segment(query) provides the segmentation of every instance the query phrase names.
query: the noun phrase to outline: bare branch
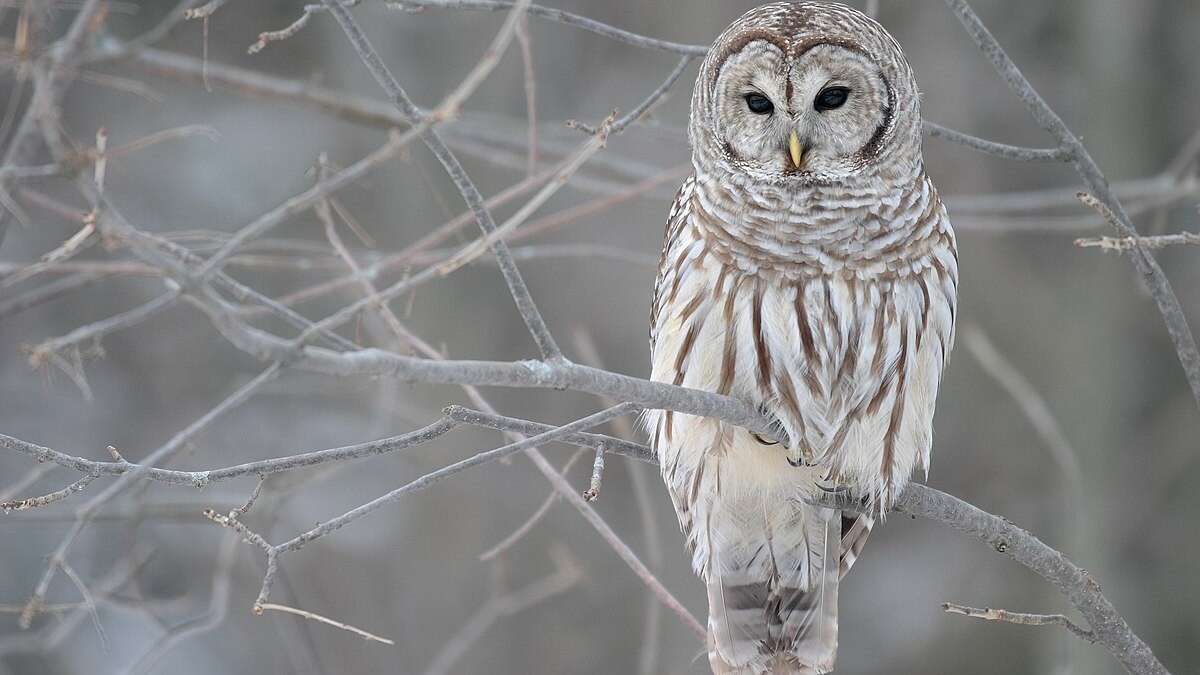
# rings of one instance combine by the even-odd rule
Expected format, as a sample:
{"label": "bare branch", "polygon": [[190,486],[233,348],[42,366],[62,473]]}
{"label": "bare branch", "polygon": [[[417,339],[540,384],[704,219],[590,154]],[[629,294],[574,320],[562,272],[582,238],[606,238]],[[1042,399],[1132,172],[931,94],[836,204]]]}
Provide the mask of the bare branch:
{"label": "bare branch", "polygon": [[[1052,136],[1069,155],[1078,173],[1094,197],[1095,206],[1122,236],[1136,238],[1138,233],[1098,166],[1082,143],[1034,89],[965,0],[945,0],[984,55],[1023,103],[1040,126]],[[1158,306],[1173,342],[1196,403],[1200,406],[1200,353],[1179,301],[1161,267],[1145,247],[1138,245],[1131,257],[1136,269]]]}
{"label": "bare branch", "polygon": [[385,144],[354,164],[330,176],[304,192],[295,196],[248,224],[228,239],[221,249],[212,255],[198,272],[199,277],[206,278],[247,241],[260,235],[290,218],[307,210],[332,193],[358,180],[364,175],[384,162],[394,157],[411,141],[419,136],[422,126],[418,126],[406,132],[391,134]]}
{"label": "bare branch", "polygon": [[[42,462],[52,462],[88,475],[107,476],[121,476],[140,472],[140,478],[173,485],[189,485],[200,489],[219,482],[251,476],[264,476],[331,463],[390,453],[425,443],[441,436],[460,424],[446,417],[429,425],[406,434],[358,444],[246,463],[223,468],[200,471],[186,471],[158,468],[146,462],[138,464],[122,460],[111,462],[99,462],[71,455],[0,434],[0,447],[31,456]],[[601,442],[588,439],[576,439],[584,444]]]}
{"label": "bare branch", "polygon": [[972,136],[926,120],[923,124],[923,128],[926,134],[933,138],[938,138],[960,144],[983,153],[1014,160],[1032,162],[1053,162],[1070,161],[1071,157],[1067,151],[1059,148],[1029,148],[994,142]]}
{"label": "bare branch", "polygon": [[938,522],[982,540],[998,552],[1007,555],[1048,581],[1067,598],[1086,620],[1099,642],[1133,675],[1169,675],[1145,642],[1141,640],[1102,592],[1100,585],[1090,574],[1028,532],[1005,519],[985,512],[948,494],[917,484],[911,484],[898,499],[895,509],[900,512]]}
{"label": "bare branch", "polygon": [[[494,559],[511,548],[535,527],[549,511],[551,506],[561,497],[557,491],[551,490],[540,506],[515,530],[495,545],[478,556],[481,561],[489,561]],[[565,475],[581,456],[585,455],[582,447],[572,455],[559,472]],[[659,606],[656,601],[655,606]]]}
{"label": "bare branch", "polygon": [[1078,637],[1090,643],[1094,644],[1098,641],[1093,632],[1080,627],[1063,614],[1036,614],[1013,612],[1002,609],[986,608],[982,609],[946,602],[942,606],[943,610],[949,613],[959,614],[988,621],[997,621],[1025,625],[1059,625],[1067,629]]}
{"label": "bare branch", "polygon": [[87,611],[97,635],[103,651],[108,651],[109,647],[107,634],[102,625],[94,597],[82,579],[71,566],[63,562],[60,567],[78,591],[82,599],[82,605]]}
{"label": "bare branch", "polygon": [[38,367],[47,360],[49,356],[93,340],[98,340],[104,336],[136,325],[148,319],[160,311],[172,306],[179,297],[180,289],[176,287],[139,306],[108,318],[79,328],[65,335],[45,341],[29,349],[29,361],[32,366]]}
{"label": "bare branch", "polygon": [[599,497],[605,466],[605,451],[603,447],[599,447],[595,452],[592,471],[588,488],[583,494],[584,499],[589,502],[595,501]]}
{"label": "bare branch", "polygon": [[[98,28],[105,15],[106,2],[102,0],[84,0],[68,31],[53,51],[46,66],[47,78],[35,80],[37,86],[22,118],[0,162],[0,166],[16,166],[26,163],[40,145],[39,117],[41,110],[59,107],[73,76],[73,69],[66,67],[74,64],[84,47],[89,34]],[[0,212],[0,243],[4,239],[8,222],[8,213]],[[7,194],[7,184],[0,179],[0,192]]]}
{"label": "bare branch", "polygon": [[563,593],[576,585],[582,576],[576,563],[563,553],[555,557],[559,568],[555,573],[515,591],[490,598],[478,611],[443,647],[425,671],[425,675],[442,675],[451,671],[452,667],[481,636],[500,619],[511,616],[537,605],[556,595]]}
{"label": "bare branch", "polygon": [[1200,245],[1200,234],[1189,232],[1181,232],[1175,234],[1154,236],[1124,237],[1113,237],[1105,236],[1093,238],[1081,238],[1074,241],[1075,246],[1082,248],[1099,248],[1104,251],[1121,253],[1131,251],[1140,246],[1151,249],[1156,249],[1179,245]]}
{"label": "bare branch", "polygon": [[[651,38],[614,27],[589,18],[561,10],[530,3],[525,11],[531,16],[586,30],[624,43],[643,48],[652,49],[697,57],[703,57],[708,51],[708,45],[689,45]],[[389,2],[388,5],[400,9],[423,9],[428,8],[494,11],[511,10],[517,3],[504,0],[404,0]]]}
{"label": "bare branch", "polygon": [[382,637],[342,622],[308,611],[283,605],[268,602],[254,605],[256,612],[261,614],[263,610],[273,610],[292,614],[323,623],[357,635],[366,640],[378,642],[391,646],[395,644],[392,639]]}
{"label": "bare branch", "polygon": [[631,404],[621,404],[616,406],[543,433],[488,451],[480,453],[420,477],[386,494],[274,547],[278,553],[298,550],[308,543],[326,535],[388,504],[409,493],[422,490],[453,475],[482,464],[497,460],[528,448],[535,447],[573,433],[601,424],[615,417],[639,411],[638,406]]}
{"label": "bare branch", "polygon": [[[392,102],[412,124],[417,124],[421,114],[369,42],[351,13],[335,0],[321,0],[334,16],[368,69]],[[544,359],[561,360],[562,356],[503,240],[497,239],[491,242],[491,248],[517,307]],[[478,189],[465,172],[457,158],[433,127],[421,130],[422,140],[443,166],[472,212],[485,237],[492,236],[497,227]],[[528,0],[524,0],[516,5],[480,63],[455,91],[446,99],[431,118],[437,120],[456,113],[459,105],[491,69],[510,41]]]}
{"label": "bare branch", "polygon": [[988,374],[995,379],[1017,404],[1032,425],[1063,474],[1072,518],[1077,518],[1083,507],[1083,477],[1077,454],[1044,398],[1020,372],[999,352],[985,334],[976,326],[968,326],[963,333],[965,342],[969,350]]}
{"label": "bare branch", "polygon": [[214,629],[226,618],[232,584],[232,569],[236,554],[237,538],[231,533],[227,533],[218,549],[212,576],[209,606],[204,613],[168,630],[128,668],[129,675],[141,675],[151,672],[152,668],[161,658],[187,639]]}
{"label": "bare branch", "polygon": [[63,500],[74,494],[79,492],[86,488],[97,476],[96,474],[87,474],[62,489],[40,496],[16,500],[0,502],[0,511],[7,513],[14,511],[19,511],[46,506]]}
{"label": "bare branch", "polygon": [[44,603],[46,594],[57,570],[65,560],[69,549],[95,513],[117,495],[143,476],[154,466],[169,459],[184,447],[185,442],[225,413],[239,406],[260,388],[279,373],[281,364],[275,363],[240,388],[204,415],[176,434],[165,444],[148,455],[138,467],[124,474],[77,510],[75,522],[52,554],[46,571],[39,581],[21,617],[20,626],[27,629],[39,607]]}

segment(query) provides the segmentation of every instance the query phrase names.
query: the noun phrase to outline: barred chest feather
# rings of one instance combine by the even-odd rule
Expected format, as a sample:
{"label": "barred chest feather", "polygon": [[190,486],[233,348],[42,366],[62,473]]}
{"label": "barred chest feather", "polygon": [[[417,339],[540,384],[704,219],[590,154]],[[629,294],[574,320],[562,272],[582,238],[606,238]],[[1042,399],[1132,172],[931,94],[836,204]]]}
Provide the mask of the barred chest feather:
{"label": "barred chest feather", "polygon": [[769,218],[769,209],[718,210],[710,188],[688,179],[670,214],[652,314],[652,379],[738,397],[776,416],[789,441],[788,447],[763,444],[751,434],[716,421],[659,411],[648,419],[662,470],[687,534],[687,514],[703,497],[771,504],[822,482],[847,484],[873,499],[877,508],[886,509],[916,469],[928,471],[934,406],[941,373],[952,344],[957,284],[957,261],[953,235],[937,194],[922,173],[905,194],[897,196],[861,195],[861,208],[855,207],[854,195],[835,195],[848,208],[825,212],[818,201],[809,202],[814,221],[804,230],[755,222],[756,217]]}

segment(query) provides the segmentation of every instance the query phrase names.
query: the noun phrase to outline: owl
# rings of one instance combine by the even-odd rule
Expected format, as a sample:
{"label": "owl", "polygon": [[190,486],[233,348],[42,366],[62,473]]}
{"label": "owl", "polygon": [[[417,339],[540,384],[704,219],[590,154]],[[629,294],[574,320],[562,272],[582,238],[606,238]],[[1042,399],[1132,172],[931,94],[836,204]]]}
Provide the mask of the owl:
{"label": "owl", "polygon": [[[712,419],[659,410],[647,416],[646,423],[694,566],[709,592],[709,661],[715,673],[829,673],[837,655],[838,583],[860,553],[876,516],[887,512],[915,469],[928,473],[936,393],[953,340],[958,277],[955,239],[944,207],[922,163],[918,85],[898,43],[879,23],[853,8],[825,2],[778,2],[757,7],[737,20],[717,39],[701,65],[692,100],[689,136],[695,173],[684,181],[670,210],[651,312],[652,379],[736,397],[756,407],[775,423],[774,433],[759,434]],[[849,490],[867,500],[863,515],[812,506],[805,499],[832,490]]]}

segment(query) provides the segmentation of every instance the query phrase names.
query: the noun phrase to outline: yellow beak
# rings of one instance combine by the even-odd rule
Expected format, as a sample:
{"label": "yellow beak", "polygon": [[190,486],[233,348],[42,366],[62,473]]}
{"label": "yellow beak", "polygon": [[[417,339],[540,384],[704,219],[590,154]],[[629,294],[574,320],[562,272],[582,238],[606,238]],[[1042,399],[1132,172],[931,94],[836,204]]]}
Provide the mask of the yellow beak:
{"label": "yellow beak", "polygon": [[789,139],[789,151],[791,160],[795,168],[799,168],[802,162],[804,150],[798,137],[795,131],[793,131]]}

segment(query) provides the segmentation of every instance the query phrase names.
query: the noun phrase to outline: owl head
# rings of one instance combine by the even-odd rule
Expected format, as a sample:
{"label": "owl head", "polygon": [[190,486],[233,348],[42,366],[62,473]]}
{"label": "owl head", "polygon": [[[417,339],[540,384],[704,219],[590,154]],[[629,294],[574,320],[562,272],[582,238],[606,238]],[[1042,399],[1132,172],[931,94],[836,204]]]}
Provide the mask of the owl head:
{"label": "owl head", "polygon": [[810,185],[843,182],[856,177],[910,176],[920,161],[920,116],[916,80],[897,42],[879,23],[853,8],[826,2],[778,2],[757,7],[734,22],[716,40],[703,62],[694,92],[689,133],[697,171],[719,171],[725,175],[774,184]]}

